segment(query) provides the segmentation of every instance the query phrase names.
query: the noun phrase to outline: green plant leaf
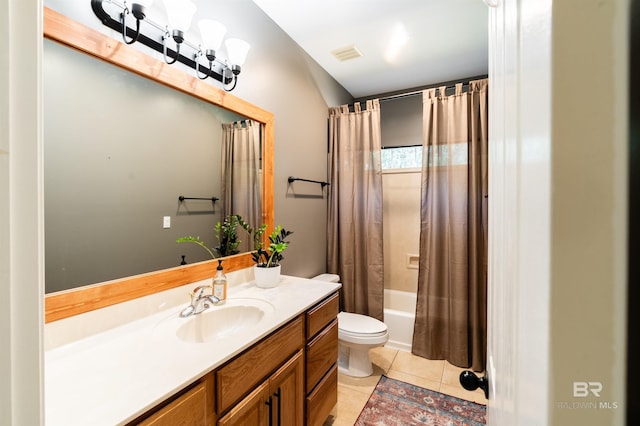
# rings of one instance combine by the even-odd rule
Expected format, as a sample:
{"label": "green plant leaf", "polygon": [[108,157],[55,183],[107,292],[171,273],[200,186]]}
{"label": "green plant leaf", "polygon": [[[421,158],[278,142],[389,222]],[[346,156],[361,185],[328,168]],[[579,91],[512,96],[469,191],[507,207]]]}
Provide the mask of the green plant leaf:
{"label": "green plant leaf", "polygon": [[176,240],[176,243],[192,243],[196,244],[200,246],[207,251],[212,258],[216,258],[214,254],[199,237],[185,236],[187,237],[181,237]]}

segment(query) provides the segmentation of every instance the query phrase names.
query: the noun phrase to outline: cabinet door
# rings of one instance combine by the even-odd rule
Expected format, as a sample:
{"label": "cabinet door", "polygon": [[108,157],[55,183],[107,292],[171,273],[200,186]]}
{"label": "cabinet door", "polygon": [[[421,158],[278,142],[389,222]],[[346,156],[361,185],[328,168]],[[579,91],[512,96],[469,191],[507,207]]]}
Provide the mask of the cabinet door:
{"label": "cabinet door", "polygon": [[304,374],[303,351],[300,350],[288,361],[272,375],[269,381],[270,391],[271,415],[271,425],[286,426],[297,426],[303,424],[304,412]]}
{"label": "cabinet door", "polygon": [[223,412],[239,402],[241,398],[270,376],[277,368],[287,362],[291,356],[304,346],[304,318],[300,316],[258,343],[219,369],[216,373],[217,381],[216,397],[219,412]]}
{"label": "cabinet door", "polygon": [[269,424],[269,412],[268,405],[270,396],[269,389],[269,382],[265,381],[246,397],[233,407],[230,412],[217,421],[219,426],[232,426],[239,425],[248,426],[265,425]]}
{"label": "cabinet door", "polygon": [[200,383],[172,402],[146,419],[137,424],[141,426],[174,426],[183,425],[188,426],[199,425],[203,426],[207,424],[207,395],[205,383]]}

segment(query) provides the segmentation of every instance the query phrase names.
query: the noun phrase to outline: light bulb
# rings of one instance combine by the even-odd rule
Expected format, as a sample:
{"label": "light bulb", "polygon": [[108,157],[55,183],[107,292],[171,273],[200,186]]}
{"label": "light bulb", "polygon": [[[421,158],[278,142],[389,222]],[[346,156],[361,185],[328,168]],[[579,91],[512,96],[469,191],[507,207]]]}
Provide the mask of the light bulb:
{"label": "light bulb", "polygon": [[226,32],[226,28],[224,25],[217,21],[209,19],[201,19],[198,23],[201,35],[203,48],[206,49],[218,50],[222,42],[224,35]]}
{"label": "light bulb", "polygon": [[225,43],[227,49],[228,59],[231,65],[242,66],[246,59],[247,54],[249,50],[250,46],[247,42],[239,39],[232,38],[226,40]]}
{"label": "light bulb", "polygon": [[131,3],[133,4],[139,4],[145,7],[150,7],[153,2],[153,0],[136,0]]}
{"label": "light bulb", "polygon": [[189,0],[164,0],[164,4],[166,9],[169,25],[171,29],[186,32],[190,27],[192,18],[196,10],[195,4]]}

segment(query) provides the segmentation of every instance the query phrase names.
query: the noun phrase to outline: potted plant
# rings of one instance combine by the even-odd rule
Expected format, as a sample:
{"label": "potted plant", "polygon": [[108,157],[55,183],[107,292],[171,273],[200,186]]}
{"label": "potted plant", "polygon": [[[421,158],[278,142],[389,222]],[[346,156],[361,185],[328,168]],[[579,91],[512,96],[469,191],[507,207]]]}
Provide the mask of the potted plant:
{"label": "potted plant", "polygon": [[[288,248],[289,242],[285,239],[294,232],[283,229],[279,224],[268,237],[269,243],[267,247],[264,246],[262,237],[266,229],[266,225],[263,225],[253,233],[255,250],[251,255],[256,264],[254,267],[254,275],[257,287],[268,288],[275,287],[279,283],[281,268],[280,262],[284,259],[282,253]],[[253,231],[249,228],[245,228],[251,233]]]}

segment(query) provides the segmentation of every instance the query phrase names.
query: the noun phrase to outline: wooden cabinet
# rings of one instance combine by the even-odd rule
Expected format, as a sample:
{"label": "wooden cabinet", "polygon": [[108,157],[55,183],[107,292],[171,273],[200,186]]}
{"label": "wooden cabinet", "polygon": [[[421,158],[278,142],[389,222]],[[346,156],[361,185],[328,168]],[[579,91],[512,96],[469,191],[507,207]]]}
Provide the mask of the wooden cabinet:
{"label": "wooden cabinet", "polygon": [[202,378],[186,389],[134,421],[129,425],[160,426],[191,426],[280,425],[284,426],[321,425],[337,402],[338,296],[336,292],[303,314],[295,318],[239,355]]}
{"label": "wooden cabinet", "polygon": [[334,364],[327,373],[312,391],[306,396],[306,413],[308,425],[322,425],[337,402],[337,387],[338,381],[337,368],[337,364]]}
{"label": "wooden cabinet", "polygon": [[142,426],[158,426],[197,425],[206,424],[207,415],[206,392],[203,384],[198,384],[182,396],[166,406],[147,419],[138,424]]}
{"label": "wooden cabinet", "polygon": [[216,398],[218,410],[222,413],[235,404],[283,364],[298,350],[304,347],[304,338],[303,317],[300,316],[244,352],[240,355],[220,368],[216,372]]}
{"label": "wooden cabinet", "polygon": [[240,425],[253,426],[257,425],[294,426],[302,425],[304,416],[303,406],[304,402],[303,386],[304,374],[303,352],[302,348],[288,361],[252,392],[238,403],[225,415],[218,422],[218,426],[235,426]]}
{"label": "wooden cabinet", "polygon": [[224,416],[218,421],[218,425],[223,426],[248,425],[266,425],[269,421],[269,413],[267,406],[269,399],[269,383],[265,382],[258,387],[235,406]]}
{"label": "wooden cabinet", "polygon": [[338,326],[337,319],[335,319],[307,344],[306,352],[307,356],[306,367],[306,393],[310,393],[313,389],[336,362],[338,354]]}
{"label": "wooden cabinet", "polygon": [[305,348],[306,359],[305,372],[306,383],[305,392],[306,407],[305,416],[307,425],[322,425],[337,402],[337,368],[338,346],[338,293],[335,293],[308,311],[306,315],[306,336],[307,342]]}
{"label": "wooden cabinet", "polygon": [[303,424],[304,414],[304,353],[301,348],[295,356],[272,375],[269,381],[271,394],[270,397],[271,425],[294,426]]}
{"label": "wooden cabinet", "polygon": [[207,375],[190,387],[169,399],[154,409],[149,416],[148,414],[128,424],[130,425],[151,426],[179,426],[208,425],[212,423],[214,419],[213,398],[213,383],[214,377],[211,375]]}
{"label": "wooden cabinet", "polygon": [[339,302],[338,293],[334,293],[307,311],[306,316],[306,334],[307,338],[312,338],[328,324],[332,321],[337,318],[339,306]]}

